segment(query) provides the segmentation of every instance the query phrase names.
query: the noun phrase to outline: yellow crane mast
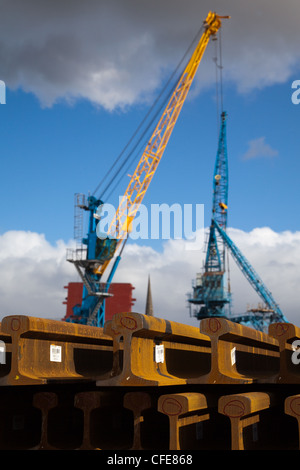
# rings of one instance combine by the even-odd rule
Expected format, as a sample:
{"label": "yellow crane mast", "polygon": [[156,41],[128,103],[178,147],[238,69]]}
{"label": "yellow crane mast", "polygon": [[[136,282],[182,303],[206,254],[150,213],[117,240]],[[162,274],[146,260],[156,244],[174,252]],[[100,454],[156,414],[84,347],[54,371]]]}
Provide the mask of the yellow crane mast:
{"label": "yellow crane mast", "polygon": [[[215,36],[221,26],[221,19],[229,16],[220,16],[213,12],[209,12],[206,19],[203,23],[203,32],[197,45],[175,88],[159,121],[140,159],[138,164],[106,233],[99,236],[97,230],[101,213],[100,207],[103,203],[91,195],[88,199],[88,204],[84,201],[75,203],[75,209],[82,209],[90,211],[89,231],[86,238],[81,241],[88,247],[75,249],[67,259],[74,264],[84,284],[84,290],[81,304],[73,308],[74,315],[69,321],[92,324],[103,326],[104,318],[104,301],[108,295],[108,290],[130,232],[130,228],[165,150],[170,137],[194,78],[203,55],[211,37]],[[115,259],[103,289],[102,276],[114,255]]]}
{"label": "yellow crane mast", "polygon": [[[205,50],[209,42],[210,38],[216,34],[221,26],[221,19],[230,17],[228,16],[220,16],[213,12],[209,12],[204,24],[204,31],[185,69],[182,74],[174,91],[146,147],[124,194],[120,202],[119,206],[109,227],[107,235],[117,240],[116,249],[127,238],[132,223],[162,157],[176,122],[192,83]],[[96,271],[100,273],[104,272],[110,260],[106,260]]]}

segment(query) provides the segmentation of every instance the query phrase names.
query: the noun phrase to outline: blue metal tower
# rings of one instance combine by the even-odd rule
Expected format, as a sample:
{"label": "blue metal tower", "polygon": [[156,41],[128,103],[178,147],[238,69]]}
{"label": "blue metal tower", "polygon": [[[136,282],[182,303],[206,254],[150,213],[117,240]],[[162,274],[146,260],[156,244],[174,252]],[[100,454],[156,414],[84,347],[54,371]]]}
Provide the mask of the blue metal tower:
{"label": "blue metal tower", "polygon": [[196,305],[198,309],[196,315],[199,320],[208,316],[228,316],[228,310],[230,307],[230,295],[225,288],[226,255],[225,244],[216,228],[214,224],[214,219],[226,231],[227,221],[228,189],[228,165],[227,154],[226,129],[227,113],[222,111],[218,147],[215,165],[213,183],[213,192],[212,219],[209,232],[206,256],[203,274],[198,274],[192,297],[189,301],[192,304]]}
{"label": "blue metal tower", "polygon": [[[267,331],[268,325],[274,322],[289,322],[286,318],[273,298],[271,293],[264,284],[249,262],[226,233],[227,223],[228,189],[228,169],[226,135],[226,123],[227,115],[224,111],[221,116],[221,123],[218,148],[213,179],[213,199],[212,216],[208,240],[206,256],[203,273],[198,274],[193,290],[193,295],[188,299],[190,305],[197,305],[194,315],[198,319],[215,316],[228,318],[232,321],[250,326],[261,331]],[[229,285],[225,288],[226,264],[226,255],[227,249],[246,278],[263,301],[264,305],[243,314],[231,314],[231,297]]]}
{"label": "blue metal tower", "polygon": [[[75,212],[74,237],[77,243],[76,248],[67,250],[67,260],[73,263],[83,283],[83,287],[82,304],[73,307],[73,316],[67,319],[67,321],[95,326],[103,326],[104,322],[105,308],[105,300],[109,295],[108,291],[114,274],[120,259],[120,254],[116,257],[113,266],[105,283],[101,281],[102,275],[97,271],[98,266],[109,260],[113,257],[115,251],[117,240],[109,237],[100,238],[97,233],[97,226],[102,205],[102,201],[92,196],[86,197],[81,194],[75,194]],[[89,211],[88,232],[85,238],[82,237],[83,231],[83,211]]]}

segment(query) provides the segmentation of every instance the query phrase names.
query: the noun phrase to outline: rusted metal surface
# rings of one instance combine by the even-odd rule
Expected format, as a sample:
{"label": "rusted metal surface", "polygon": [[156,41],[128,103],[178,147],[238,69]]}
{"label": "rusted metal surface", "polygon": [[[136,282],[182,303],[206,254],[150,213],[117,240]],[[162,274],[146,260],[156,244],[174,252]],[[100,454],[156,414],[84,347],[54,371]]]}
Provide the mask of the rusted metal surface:
{"label": "rusted metal surface", "polygon": [[[300,449],[300,396],[298,392],[300,360],[295,342],[300,338],[300,329],[290,324],[272,324],[267,334],[218,318],[202,320],[199,328],[131,312],[116,315],[106,323],[104,329],[24,316],[5,317],[0,326],[0,344],[5,350],[5,363],[0,363],[0,449],[77,450],[161,450]],[[59,355],[50,360],[51,345],[62,347],[51,352]]]}
{"label": "rusted metal surface", "polygon": [[35,446],[34,450],[56,450],[56,448],[52,446],[49,442],[48,433],[48,418],[50,410],[58,406],[58,397],[56,393],[44,391],[44,392],[35,393],[33,396],[33,406],[41,411],[41,419],[40,436],[39,443]]}
{"label": "rusted metal surface", "polygon": [[200,332],[211,339],[211,367],[209,373],[205,376],[189,379],[187,383],[228,384],[238,384],[261,383],[265,382],[272,383],[276,381],[279,370],[279,348],[277,340],[264,333],[242,325],[227,320],[223,318],[208,318],[200,321]]}
{"label": "rusted metal surface", "polygon": [[292,379],[288,372],[294,368],[294,384],[300,376],[298,368],[293,367],[291,359],[291,349],[286,346],[295,336],[295,327],[287,341],[274,333],[269,335],[221,318],[202,319],[199,328],[136,313],[124,313],[115,315],[111,321],[106,322],[103,330],[99,328],[25,316],[12,316],[3,318],[1,332],[6,349],[6,364],[0,364],[0,385],[46,384],[52,381],[85,380],[95,380],[99,386],[162,386],[169,385],[227,383],[273,383],[281,380],[290,383]]}
{"label": "rusted metal surface", "polygon": [[297,449],[300,449],[300,394],[296,394],[298,395],[293,395],[286,398],[284,406],[285,406],[285,413],[295,419],[297,423],[297,432],[294,432],[295,436],[296,434],[298,438],[298,444]]}
{"label": "rusted metal surface", "polygon": [[[274,401],[275,400],[273,395],[269,393],[259,392],[251,392],[247,393],[236,394],[220,397],[218,406],[219,413],[223,414],[229,418],[231,423],[231,450],[239,450],[252,449],[253,443],[258,440],[257,430],[256,425],[263,420],[263,414],[268,412]],[[245,428],[252,426],[252,435],[250,439],[248,433],[246,436]],[[269,431],[271,431],[271,421],[270,423],[270,427]]]}
{"label": "rusted metal surface", "polygon": [[187,378],[205,374],[210,368],[210,341],[208,337],[200,333],[198,328],[137,313],[122,313],[114,315],[113,319],[104,325],[104,334],[111,335],[113,339],[114,364],[110,378],[105,380],[101,379],[96,383],[100,386],[146,386],[181,385],[186,383]]}
{"label": "rusted metal surface", "polygon": [[[269,326],[269,335],[278,341],[280,353],[280,369],[277,380],[279,383],[296,384],[300,384],[300,328],[290,323],[274,323]],[[297,351],[299,348],[299,354]]]}
{"label": "rusted metal surface", "polygon": [[[228,387],[207,386],[203,394],[203,385],[191,388],[184,386],[181,392],[168,393],[169,387],[153,389],[145,388],[126,392],[127,388],[106,389],[77,390],[75,385],[67,385],[65,389],[58,385],[49,390],[47,385],[40,387],[45,391],[35,391],[37,387],[0,387],[0,449],[57,450],[151,450],[156,452],[170,450],[267,450],[272,449],[295,450],[299,449],[299,412],[300,394],[291,394],[288,388],[281,392],[281,385],[277,384],[271,391],[255,391],[252,384],[246,386],[247,390],[241,393],[224,394]],[[230,389],[237,389],[235,384]]]}
{"label": "rusted metal surface", "polygon": [[217,405],[211,401],[209,404],[207,398],[203,393],[191,393],[181,393],[162,395],[158,401],[158,410],[168,416],[170,429],[169,446],[169,450],[197,449],[197,432],[200,433],[199,425],[202,425],[203,422],[210,419],[210,408]]}
{"label": "rusted metal surface", "polygon": [[94,450],[95,446],[93,444],[93,424],[92,415],[93,411],[101,407],[103,403],[103,392],[95,391],[89,392],[81,392],[75,395],[74,402],[75,408],[81,409],[83,413],[84,420],[82,441],[80,445],[76,450]]}
{"label": "rusted metal surface", "polygon": [[100,450],[97,440],[98,435],[96,431],[98,426],[101,428],[102,422],[95,423],[94,411],[104,408],[108,406],[114,407],[116,404],[115,395],[100,391],[88,391],[69,393],[64,394],[59,389],[57,393],[47,391],[35,393],[33,397],[33,405],[41,411],[42,420],[40,431],[40,443],[34,448],[40,450],[61,450],[65,449],[80,450]]}
{"label": "rusted metal surface", "polygon": [[141,427],[144,420],[143,412],[152,408],[153,406],[151,396],[149,393],[143,392],[130,392],[125,394],[124,401],[124,408],[131,410],[133,414],[134,431],[133,438],[133,442],[130,450],[138,450],[143,449],[141,434]]}
{"label": "rusted metal surface", "polygon": [[102,329],[52,320],[43,319],[20,315],[4,317],[1,326],[1,334],[11,339],[11,344],[8,344],[7,363],[0,379],[0,385],[22,385],[45,384],[55,380],[90,380],[108,372],[112,367],[113,358],[112,345],[112,339],[104,335]]}

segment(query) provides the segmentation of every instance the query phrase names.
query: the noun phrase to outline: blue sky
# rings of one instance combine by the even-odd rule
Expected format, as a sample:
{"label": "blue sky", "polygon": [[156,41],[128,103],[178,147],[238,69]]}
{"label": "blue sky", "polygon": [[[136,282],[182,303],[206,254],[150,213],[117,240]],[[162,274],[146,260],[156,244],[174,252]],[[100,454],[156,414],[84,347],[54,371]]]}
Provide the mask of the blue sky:
{"label": "blue sky", "polygon": [[[0,34],[0,77],[7,85],[6,104],[0,106],[1,127],[0,244],[0,278],[3,314],[12,314],[25,305],[30,312],[57,316],[56,305],[60,305],[64,294],[62,286],[74,278],[72,268],[65,261],[65,248],[73,236],[74,194],[93,192],[110,166],[128,142],[161,89],[164,81],[177,65],[209,10],[231,15],[231,20],[224,20],[222,29],[224,109],[228,112],[227,131],[229,171],[229,197],[228,224],[242,249],[285,310],[295,316],[299,302],[297,287],[299,283],[298,263],[300,250],[298,211],[300,165],[299,160],[299,138],[300,106],[292,103],[292,81],[300,79],[300,63],[298,23],[300,8],[293,0],[283,3],[278,0],[243,2],[237,0],[187,1],[164,0],[149,2],[139,0],[61,1],[57,5],[50,1],[20,0],[3,1]],[[194,85],[184,105],[162,160],[144,199],[144,204],[204,204],[206,226],[211,222],[212,180],[218,141],[218,115],[216,106],[214,52],[213,45],[209,45],[198,70]],[[192,279],[201,266],[201,256],[190,259],[170,242],[143,240],[127,248],[117,279],[132,282],[136,288],[136,296],[143,306],[148,273],[154,271],[153,289],[156,300],[163,312],[174,312],[178,306],[177,316],[181,318],[181,300],[190,288]],[[34,296],[24,280],[17,282],[20,268],[29,262],[24,271],[38,282]],[[106,202],[114,204],[126,188],[129,180],[127,175]],[[176,298],[170,299],[164,295],[173,283],[180,283]],[[13,303],[15,282],[19,284],[19,304]],[[43,288],[49,291],[48,306],[43,301]],[[239,308],[246,303],[248,293],[242,295]],[[40,261],[47,256],[48,268]]]}
{"label": "blue sky", "polygon": [[[84,100],[72,105],[62,103],[43,109],[34,94],[8,90],[6,104],[1,106],[2,181],[0,190],[2,203],[0,228],[2,233],[8,230],[28,230],[43,233],[53,243],[60,238],[66,241],[73,237],[73,197],[76,192],[93,192],[112,162],[123,148],[147,111],[146,105],[124,111],[108,112]],[[227,131],[229,171],[229,209],[228,214],[230,226],[248,231],[256,227],[268,226],[277,231],[300,229],[296,214],[298,207],[298,176],[300,172],[298,130],[300,107],[291,103],[291,78],[285,83],[273,86],[241,96],[230,86],[224,87],[224,108],[228,112]],[[218,139],[217,110],[213,86],[192,100],[187,100],[173,132],[169,144],[144,200],[145,204],[158,203],[205,204],[205,222],[209,224],[212,196],[212,177]],[[249,148],[249,141],[257,142],[263,138],[265,145],[273,149],[270,156],[260,145],[249,160],[244,158]],[[129,178],[125,177],[119,186],[119,194],[125,191]],[[201,78],[201,64],[198,73]]]}

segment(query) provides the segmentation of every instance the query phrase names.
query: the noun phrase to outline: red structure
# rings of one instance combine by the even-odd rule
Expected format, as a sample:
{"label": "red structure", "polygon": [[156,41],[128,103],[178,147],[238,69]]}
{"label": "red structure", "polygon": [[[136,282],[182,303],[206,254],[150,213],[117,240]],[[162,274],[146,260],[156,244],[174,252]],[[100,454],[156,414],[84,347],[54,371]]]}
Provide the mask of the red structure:
{"label": "red structure", "polygon": [[[132,297],[132,292],[134,288],[131,284],[127,283],[112,283],[109,289],[109,293],[112,294],[112,297],[108,297],[105,302],[105,321],[110,320],[115,313],[122,312],[131,312],[133,306],[136,299]],[[71,282],[66,286],[64,286],[68,293],[65,301],[62,303],[66,305],[66,314],[63,320],[65,320],[72,315],[73,311],[72,310],[76,304],[80,304],[82,300],[83,286],[83,282]]]}

